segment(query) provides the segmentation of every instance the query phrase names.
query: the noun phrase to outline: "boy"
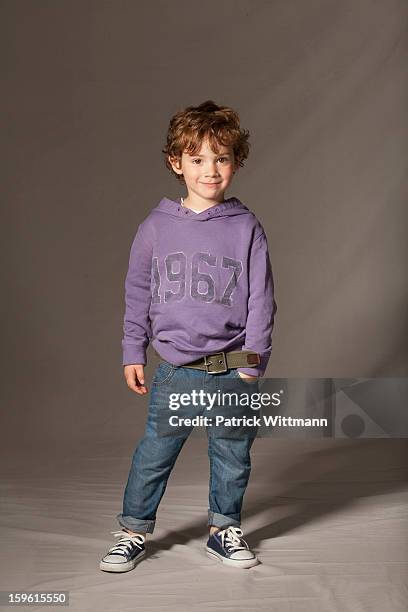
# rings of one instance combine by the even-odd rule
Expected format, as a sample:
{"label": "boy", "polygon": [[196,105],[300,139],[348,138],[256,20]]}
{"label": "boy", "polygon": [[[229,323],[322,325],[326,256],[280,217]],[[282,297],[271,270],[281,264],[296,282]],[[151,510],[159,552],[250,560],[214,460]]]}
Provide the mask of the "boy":
{"label": "boy", "polygon": [[[140,225],[132,245],[126,282],[126,309],[124,319],[123,357],[124,373],[129,388],[139,394],[148,393],[144,375],[147,345],[151,342],[161,361],[153,377],[146,430],[134,453],[123,501],[123,512],[116,517],[123,530],[112,532],[119,539],[99,563],[102,571],[121,572],[131,570],[144,557],[146,535],[154,530],[157,509],[176,459],[188,435],[159,437],[156,425],[159,412],[164,413],[169,394],[183,378],[197,388],[233,379],[241,386],[254,386],[265,371],[271,352],[271,337],[276,307],[267,241],[263,228],[253,213],[236,198],[224,196],[236,172],[248,155],[248,131],[240,128],[239,117],[231,108],[218,106],[211,99],[196,107],[188,107],[171,118],[164,152],[167,168],[187,187],[187,197],[174,200],[164,198]],[[247,568],[257,564],[257,559],[244,539],[240,528],[242,503],[250,473],[250,451],[254,437],[225,438],[215,437],[207,430],[210,464],[210,487],[208,516],[209,534],[206,549],[208,556],[232,567]]]}

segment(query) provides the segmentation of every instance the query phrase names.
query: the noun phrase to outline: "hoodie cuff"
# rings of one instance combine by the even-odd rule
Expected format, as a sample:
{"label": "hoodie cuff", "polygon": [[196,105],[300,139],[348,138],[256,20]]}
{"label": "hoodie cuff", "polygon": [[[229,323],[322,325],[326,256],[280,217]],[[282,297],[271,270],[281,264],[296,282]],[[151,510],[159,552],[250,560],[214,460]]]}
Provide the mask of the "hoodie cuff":
{"label": "hoodie cuff", "polygon": [[122,345],[123,351],[123,355],[122,364],[123,366],[133,364],[146,365],[147,361],[146,356],[146,349],[142,347],[133,345]]}
{"label": "hoodie cuff", "polygon": [[[262,377],[264,374],[270,357],[271,351],[264,353],[260,353],[260,364],[256,366],[252,367],[242,367],[237,368],[238,371],[248,375],[253,376]],[[251,349],[244,348],[241,350],[255,350]]]}
{"label": "hoodie cuff", "polygon": [[237,368],[238,372],[252,376],[260,377],[264,374],[257,368]]}

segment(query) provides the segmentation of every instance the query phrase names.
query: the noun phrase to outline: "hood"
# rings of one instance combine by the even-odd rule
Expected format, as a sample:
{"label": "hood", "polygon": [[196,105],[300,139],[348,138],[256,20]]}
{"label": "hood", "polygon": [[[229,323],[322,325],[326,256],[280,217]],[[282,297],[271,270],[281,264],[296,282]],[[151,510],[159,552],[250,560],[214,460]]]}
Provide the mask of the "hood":
{"label": "hood", "polygon": [[246,214],[252,214],[250,210],[236,197],[232,197],[228,198],[222,202],[205,210],[200,213],[197,213],[181,205],[181,199],[174,200],[164,197],[153,210],[159,212],[191,221],[206,221],[209,219],[216,217],[225,217]]}

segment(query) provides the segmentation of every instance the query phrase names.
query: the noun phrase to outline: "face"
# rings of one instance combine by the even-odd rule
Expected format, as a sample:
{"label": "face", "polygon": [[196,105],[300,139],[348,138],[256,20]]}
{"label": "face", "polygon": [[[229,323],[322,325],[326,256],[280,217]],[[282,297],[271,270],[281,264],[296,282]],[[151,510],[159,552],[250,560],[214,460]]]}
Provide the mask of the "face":
{"label": "face", "polygon": [[210,148],[208,140],[204,140],[200,150],[194,155],[183,152],[180,164],[171,160],[170,161],[175,172],[183,175],[189,195],[214,202],[223,200],[225,191],[231,183],[235,169],[236,170],[233,150],[232,146],[227,147],[220,145],[218,154],[214,153]]}

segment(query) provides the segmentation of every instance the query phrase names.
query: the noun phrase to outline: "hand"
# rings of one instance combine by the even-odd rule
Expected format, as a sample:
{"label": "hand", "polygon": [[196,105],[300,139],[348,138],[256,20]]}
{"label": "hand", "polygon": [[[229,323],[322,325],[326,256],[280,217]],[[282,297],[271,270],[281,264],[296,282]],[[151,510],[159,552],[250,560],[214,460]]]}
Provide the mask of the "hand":
{"label": "hand", "polygon": [[138,394],[145,394],[148,392],[148,388],[145,386],[144,373],[144,365],[140,364],[131,364],[124,366],[124,376],[126,380],[128,387],[133,391]]}
{"label": "hand", "polygon": [[237,370],[239,376],[243,379],[247,379],[249,381],[247,382],[252,382],[258,380],[258,377],[256,376],[248,375]]}

